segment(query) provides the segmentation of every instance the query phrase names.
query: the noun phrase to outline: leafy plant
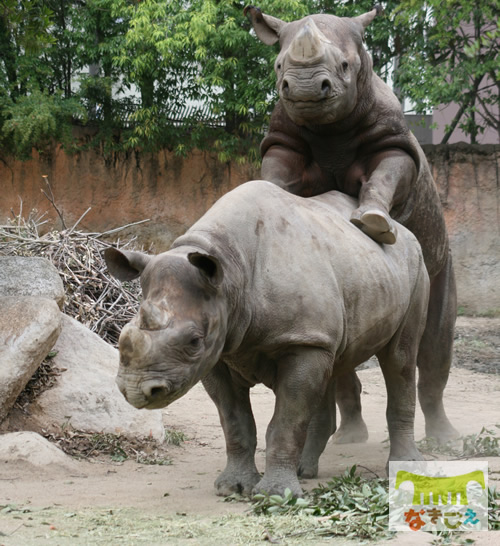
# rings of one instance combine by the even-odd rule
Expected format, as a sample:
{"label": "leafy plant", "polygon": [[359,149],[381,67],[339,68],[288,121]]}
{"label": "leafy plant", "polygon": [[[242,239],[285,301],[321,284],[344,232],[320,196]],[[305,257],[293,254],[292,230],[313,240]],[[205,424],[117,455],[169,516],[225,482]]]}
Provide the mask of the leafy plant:
{"label": "leafy plant", "polygon": [[31,94],[18,99],[16,103],[12,103],[3,111],[7,118],[2,127],[4,138],[11,138],[19,156],[26,158],[31,156],[32,146],[42,151],[54,140],[68,144],[72,140],[71,129],[71,120],[75,117],[85,118],[85,111],[76,99],[70,100],[65,100],[59,95],[50,95],[46,92],[42,92],[34,89]]}
{"label": "leafy plant", "polygon": [[324,485],[320,485],[303,498],[294,498],[289,490],[285,491],[285,496],[273,495],[258,495],[254,496],[253,512],[257,514],[288,514],[301,511],[320,518],[324,525],[318,533],[324,536],[341,536],[372,539],[385,537],[391,535],[388,531],[388,517],[389,513],[388,494],[388,480],[380,478],[367,479],[355,473],[358,469],[354,466],[344,472],[342,476],[333,478]]}
{"label": "leafy plant", "polygon": [[[357,469],[354,465],[341,476],[333,478],[324,485],[320,485],[302,498],[295,498],[289,489],[285,490],[284,496],[259,494],[253,497],[252,510],[254,514],[268,516],[273,515],[288,516],[301,513],[314,517],[323,525],[304,529],[304,535],[310,532],[318,536],[344,536],[350,538],[373,540],[392,537],[394,533],[388,532],[389,516],[388,488],[389,484],[388,479],[378,478],[365,478],[356,473]],[[495,487],[488,487],[489,530],[500,530],[500,494]],[[484,440],[492,435],[483,429],[479,435],[471,435],[476,453],[481,445],[484,452],[491,453],[484,445],[491,445],[491,440]],[[434,544],[456,543],[456,537],[462,533],[444,532],[433,532],[437,538]],[[498,454],[496,445],[493,450],[494,454]]]}
{"label": "leafy plant", "polygon": [[[483,427],[478,434],[471,434],[463,437],[457,441],[448,442],[444,445],[440,444],[433,438],[425,438],[417,442],[419,449],[425,453],[435,453],[452,456],[458,458],[496,456],[500,456],[500,438],[496,436],[496,432]],[[500,425],[495,425],[496,429],[500,429]],[[456,445],[461,440],[462,445]]]}
{"label": "leafy plant", "polygon": [[180,446],[183,442],[187,440],[187,436],[181,431],[170,429],[165,429],[165,441],[166,445],[171,445]]}
{"label": "leafy plant", "polygon": [[500,531],[500,491],[497,491],[496,487],[488,487],[488,508],[489,530]]}
{"label": "leafy plant", "polygon": [[446,143],[457,126],[470,136],[472,143],[476,142],[478,135],[490,126],[500,134],[500,122],[498,115],[500,60],[498,42],[500,35],[500,23],[498,17],[500,0],[489,0],[478,3],[473,0],[430,0],[423,2],[412,0],[403,0],[395,10],[395,25],[401,32],[404,28],[413,41],[403,46],[396,73],[396,82],[403,95],[411,99],[418,113],[424,113],[430,109],[454,102],[459,106],[454,118],[446,129],[442,143]]}

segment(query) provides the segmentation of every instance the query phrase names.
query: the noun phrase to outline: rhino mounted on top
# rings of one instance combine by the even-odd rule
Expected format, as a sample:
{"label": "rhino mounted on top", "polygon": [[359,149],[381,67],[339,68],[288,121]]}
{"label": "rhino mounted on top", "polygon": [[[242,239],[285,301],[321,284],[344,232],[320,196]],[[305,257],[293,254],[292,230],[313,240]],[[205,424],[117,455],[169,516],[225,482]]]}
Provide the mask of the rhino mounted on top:
{"label": "rhino mounted on top", "polygon": [[[363,45],[364,31],[378,13],[379,8],[354,18],[340,18],[333,15],[317,14],[289,23],[263,13],[257,7],[249,6],[244,9],[259,39],[270,46],[279,41],[280,50],[275,63],[279,100],[273,112],[268,133],[261,145],[262,160],[261,177],[299,196],[308,197],[336,190],[358,198],[359,204],[349,220],[377,242],[393,245],[398,237],[394,219],[412,231],[420,243],[431,283],[427,322],[418,354],[419,381],[419,398],[426,420],[426,434],[444,442],[458,435],[446,417],[442,400],[451,365],[456,309],[456,289],[447,233],[439,196],[423,151],[406,124],[399,101],[388,86],[373,72],[371,59]],[[367,435],[360,414],[360,385],[354,372],[339,379],[338,399],[342,420],[337,441],[363,440]]]}

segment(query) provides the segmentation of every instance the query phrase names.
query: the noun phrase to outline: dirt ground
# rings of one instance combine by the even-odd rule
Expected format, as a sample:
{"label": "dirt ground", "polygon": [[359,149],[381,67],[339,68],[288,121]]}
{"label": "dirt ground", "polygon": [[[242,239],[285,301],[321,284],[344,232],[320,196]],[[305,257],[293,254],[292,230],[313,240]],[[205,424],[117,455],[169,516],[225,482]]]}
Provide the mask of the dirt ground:
{"label": "dirt ground", "polygon": [[[197,385],[187,395],[163,411],[166,428],[182,431],[188,439],[180,446],[168,446],[170,465],[154,466],[127,461],[121,463],[78,461],[72,471],[57,467],[33,468],[0,461],[0,546],[56,544],[255,544],[291,533],[290,525],[305,525],[299,516],[283,531],[278,518],[250,516],[246,502],[226,502],[214,494],[213,482],[225,464],[225,447],[216,409],[201,386]],[[445,404],[450,419],[463,435],[480,432],[482,427],[492,428],[500,422],[500,319],[460,317],[458,321],[454,364],[446,393]],[[330,441],[320,461],[320,472],[318,480],[303,480],[303,488],[310,489],[356,464],[363,465],[362,472],[384,476],[388,451],[385,412],[385,389],[381,372],[377,367],[359,371],[363,387],[363,413],[371,436],[366,444],[337,445]],[[252,390],[252,401],[258,429],[257,467],[264,471],[265,429],[273,411],[274,395],[264,387],[259,386]],[[405,533],[404,544],[430,544],[435,537],[424,533]],[[281,539],[280,544],[316,544],[325,540],[298,534],[295,538]],[[500,458],[488,458],[490,482],[500,482]],[[493,531],[472,536],[478,544],[498,544]],[[423,415],[418,407],[416,421],[416,439],[422,438],[424,430]],[[355,543],[336,538],[334,544]],[[238,533],[232,526],[238,523]],[[401,543],[398,538],[390,544]]]}

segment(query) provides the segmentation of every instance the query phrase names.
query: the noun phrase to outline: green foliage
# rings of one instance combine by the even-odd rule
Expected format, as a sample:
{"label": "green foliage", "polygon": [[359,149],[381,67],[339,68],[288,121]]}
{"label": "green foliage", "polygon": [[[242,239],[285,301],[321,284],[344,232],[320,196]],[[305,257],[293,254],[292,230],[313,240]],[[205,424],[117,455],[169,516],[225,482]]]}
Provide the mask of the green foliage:
{"label": "green foliage", "polygon": [[403,95],[412,100],[418,114],[451,102],[458,104],[459,109],[452,123],[447,127],[444,142],[448,140],[454,129],[458,127],[471,137],[471,142],[475,142],[478,134],[484,132],[486,127],[492,127],[500,133],[500,121],[498,115],[500,64],[498,43],[500,36],[500,24],[498,18],[500,0],[487,0],[479,4],[474,0],[430,0],[425,3],[413,0],[403,0],[395,11],[395,28],[406,29],[413,40],[402,52],[397,73],[397,83]]}
{"label": "green foliage", "polygon": [[[497,435],[497,431],[486,429],[484,426],[479,433],[467,435],[455,441],[451,441],[443,445],[438,443],[432,438],[425,438],[416,443],[420,450],[425,453],[437,453],[445,455],[449,455],[457,458],[476,457],[500,456],[500,439]],[[500,425],[495,425],[496,429],[500,429]]]}
{"label": "green foliage", "polygon": [[170,429],[165,429],[165,445],[171,445],[180,446],[183,442],[187,440],[187,436],[181,431]]}
{"label": "green foliage", "polygon": [[[91,143],[109,151],[132,148],[150,151],[167,148],[183,155],[193,148],[209,149],[223,161],[236,158],[259,160],[258,146],[277,97],[273,64],[279,46],[267,47],[256,38],[243,12],[246,0],[84,0],[65,2],[58,0],[6,0],[0,4],[0,146],[19,156],[28,157],[33,146],[39,148],[52,139],[61,140],[68,149],[77,145],[70,137],[72,123],[90,126],[96,136]],[[473,1],[406,0],[402,2],[383,1],[384,15],[376,18],[367,30],[366,44],[373,57],[375,70],[385,79],[389,79],[393,59],[400,58],[397,83],[402,93],[416,103],[418,111],[455,100],[462,108],[457,124],[474,138],[488,124],[499,123],[494,109],[498,100],[498,88],[490,83],[498,81],[498,0],[489,0],[479,9]],[[265,12],[289,21],[314,13],[329,13],[341,16],[354,16],[372,9],[374,0],[262,0],[258,5]],[[471,23],[474,33],[462,33],[463,21]]]}
{"label": "green foliage", "polygon": [[64,100],[58,95],[50,95],[46,92],[35,90],[31,94],[19,98],[16,103],[12,102],[4,111],[8,116],[2,127],[4,139],[11,139],[19,156],[29,158],[33,146],[42,152],[54,140],[68,144],[72,140],[71,129],[71,120],[78,115],[84,118],[86,112],[76,99]]}
{"label": "green foliage", "polygon": [[332,536],[336,535],[357,538],[375,539],[390,536],[388,529],[389,506],[388,501],[388,480],[379,478],[368,479],[356,474],[356,465],[350,469],[346,470],[342,476],[333,478],[325,485],[320,485],[304,498],[294,498],[288,489],[283,497],[276,495],[258,495],[254,496],[253,512],[257,514],[286,514],[302,512],[319,517],[325,522],[325,526],[320,533],[325,536]]}
{"label": "green foliage", "polygon": [[[388,531],[389,517],[389,508],[388,479],[377,478],[367,479],[356,474],[356,465],[345,471],[342,476],[333,478],[325,485],[320,485],[303,498],[294,498],[290,490],[286,490],[284,496],[259,494],[253,497],[252,512],[258,515],[276,515],[287,516],[301,513],[317,517],[323,527],[313,529],[316,536],[345,536],[349,538],[374,540],[393,537],[393,533]],[[494,487],[488,487],[488,510],[489,530],[500,530],[500,492]],[[442,532],[435,532],[439,544],[447,543],[462,533]],[[484,433],[491,434],[483,430],[476,438],[474,450],[469,455],[477,454],[477,444],[485,448]],[[483,449],[485,455],[498,455],[498,442],[493,450]]]}
{"label": "green foliage", "polygon": [[488,510],[489,530],[500,531],[500,493],[496,487],[488,487]]}

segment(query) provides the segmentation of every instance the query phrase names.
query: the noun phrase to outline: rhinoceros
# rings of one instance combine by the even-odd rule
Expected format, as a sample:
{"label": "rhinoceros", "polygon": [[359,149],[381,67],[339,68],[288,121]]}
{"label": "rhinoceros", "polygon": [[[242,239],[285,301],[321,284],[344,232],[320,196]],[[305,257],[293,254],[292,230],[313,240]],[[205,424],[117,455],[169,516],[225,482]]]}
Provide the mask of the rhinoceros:
{"label": "rhinoceros", "polygon": [[[257,7],[249,6],[244,9],[259,39],[269,45],[279,42],[280,50],[275,63],[279,99],[273,111],[268,132],[261,144],[262,161],[261,176],[294,194],[306,197],[337,189],[360,200],[352,212],[350,221],[375,240],[385,244],[393,244],[397,237],[396,220],[414,233],[420,243],[431,282],[427,326],[423,335],[417,363],[419,371],[419,397],[426,421],[426,434],[444,442],[458,435],[445,414],[442,397],[450,371],[457,305],[455,282],[447,232],[439,196],[424,153],[406,124],[399,101],[390,89],[373,71],[371,58],[363,45],[364,31],[378,13],[378,8],[353,18],[342,18],[327,14],[312,15],[289,23],[263,13]],[[359,386],[355,374],[346,374],[338,383],[342,385],[341,426],[336,436],[338,442],[366,439],[366,428],[360,415]]]}
{"label": "rhinoceros", "polygon": [[[282,494],[287,487],[297,496],[302,492],[297,476],[314,477],[318,473],[318,459],[335,427],[335,380],[376,353],[378,357],[388,391],[387,418],[390,440],[390,460],[417,460],[421,458],[414,441],[415,367],[419,342],[425,325],[429,282],[419,243],[409,231],[398,225],[398,241],[393,246],[382,245],[367,237],[349,221],[358,201],[335,191],[307,199],[297,197],[267,181],[258,180],[245,183],[224,196],[165,252],[155,256],[109,248],[104,254],[109,271],[121,281],[140,277],[144,297],[137,316],[123,328],[119,340],[120,364],[116,382],[126,399],[137,408],[159,409],[177,400],[200,380],[217,407],[226,441],[227,466],[215,483],[217,494],[262,492]],[[260,382],[274,391],[276,398],[275,410],[266,434],[266,467],[262,479],[255,465],[256,429],[249,397],[250,388]]]}

